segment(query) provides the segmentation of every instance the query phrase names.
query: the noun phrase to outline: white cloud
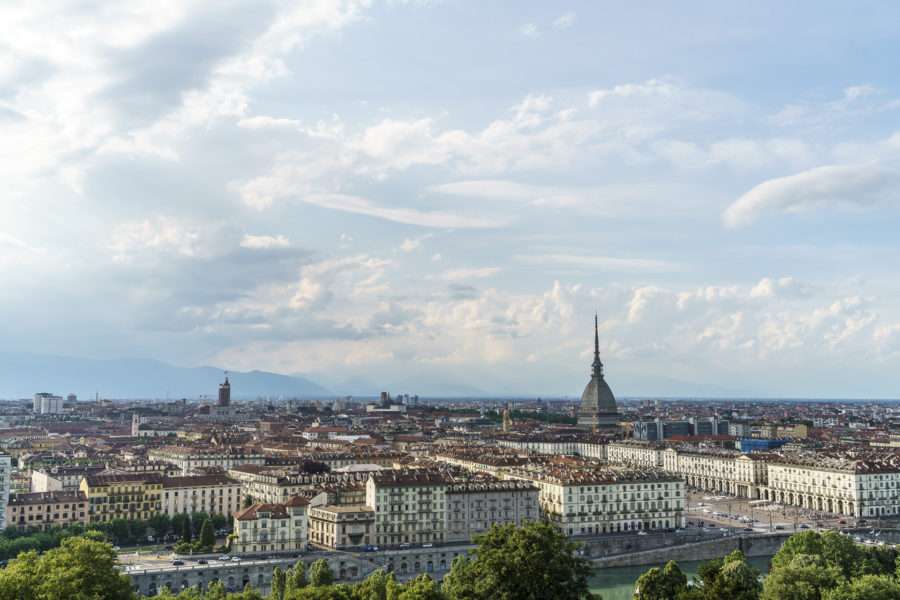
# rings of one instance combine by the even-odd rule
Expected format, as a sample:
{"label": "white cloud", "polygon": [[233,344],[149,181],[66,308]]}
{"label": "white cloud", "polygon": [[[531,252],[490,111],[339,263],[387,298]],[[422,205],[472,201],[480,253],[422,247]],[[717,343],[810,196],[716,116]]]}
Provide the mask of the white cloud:
{"label": "white cloud", "polygon": [[496,219],[466,216],[441,212],[427,212],[412,208],[379,206],[362,197],[340,194],[309,194],[298,197],[300,201],[314,205],[346,212],[371,216],[391,221],[424,227],[445,228],[491,228],[503,226],[502,221]]}
{"label": "white cloud", "polygon": [[450,269],[444,272],[440,276],[442,280],[455,281],[476,278],[484,278],[489,277],[497,273],[500,269],[496,267],[466,268],[460,268]]}
{"label": "white cloud", "polygon": [[[329,259],[302,268],[299,281],[294,285],[293,294],[288,304],[292,310],[324,310],[335,296],[334,290],[342,276],[341,289],[348,295],[358,295],[368,293],[378,286],[377,282],[383,275],[386,268],[391,265],[390,261],[361,254],[347,257]],[[361,271],[363,279],[352,279]]]}
{"label": "white cloud", "polygon": [[257,236],[255,235],[245,234],[240,244],[242,247],[254,249],[266,249],[276,247],[285,247],[290,246],[290,240],[282,235],[276,237],[265,235]]}
{"label": "white cloud", "polygon": [[434,236],[430,233],[416,238],[406,238],[399,248],[406,252],[409,252],[422,247],[422,242]]}
{"label": "white cloud", "polygon": [[558,29],[564,29],[569,27],[573,25],[576,19],[576,13],[572,12],[567,12],[554,20],[553,25]]}
{"label": "white cloud", "polygon": [[522,26],[519,30],[520,34],[527,37],[535,37],[539,35],[538,29],[535,24],[530,23]]}
{"label": "white cloud", "polygon": [[642,271],[646,272],[659,271],[669,271],[681,267],[675,263],[661,260],[637,258],[629,258],[594,256],[554,253],[545,254],[530,254],[516,255],[514,259],[525,264],[538,265],[555,265],[559,264],[613,271]]}
{"label": "white cloud", "polygon": [[856,116],[884,108],[874,102],[869,102],[884,92],[868,84],[844,88],[842,97],[837,100],[821,103],[793,103],[786,106],[776,114],[768,118],[769,122],[780,127],[792,127],[816,125],[822,125],[843,118]]}
{"label": "white cloud", "polygon": [[858,164],[819,167],[793,175],[769,180],[755,186],[727,208],[722,216],[727,227],[738,227],[752,223],[763,214],[773,212],[801,212],[832,204],[842,204],[869,207],[896,200],[897,194],[900,189],[900,173],[879,166]]}

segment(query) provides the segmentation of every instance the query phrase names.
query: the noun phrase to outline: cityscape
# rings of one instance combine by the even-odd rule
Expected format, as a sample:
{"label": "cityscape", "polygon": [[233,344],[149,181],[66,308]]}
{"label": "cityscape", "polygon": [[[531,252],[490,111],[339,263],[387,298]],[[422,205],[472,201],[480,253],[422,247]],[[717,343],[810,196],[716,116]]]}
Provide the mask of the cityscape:
{"label": "cityscape", "polygon": [[[3,486],[1,526],[24,536],[72,527],[94,529],[107,536],[137,592],[152,597],[165,588],[176,592],[221,581],[229,592],[241,591],[247,583],[268,594],[275,566],[326,559],[338,581],[357,582],[381,568],[403,581],[425,574],[440,580],[456,557],[466,554],[474,538],[498,526],[543,522],[582,545],[581,555],[598,564],[705,539],[763,540],[762,551],[802,530],[876,533],[900,516],[900,435],[891,426],[900,419],[900,407],[891,402],[616,399],[605,377],[595,318],[592,364],[584,366],[587,380],[581,400],[429,399],[385,392],[372,399],[233,401],[230,374],[224,372],[216,395],[201,401],[82,400],[46,392],[2,404]],[[195,524],[216,516],[215,541],[205,550],[181,531]]]}
{"label": "cityscape", "polygon": [[0,510],[0,600],[900,600],[900,77],[900,3],[881,1],[644,2],[419,0],[94,0],[86,2],[0,2]]}

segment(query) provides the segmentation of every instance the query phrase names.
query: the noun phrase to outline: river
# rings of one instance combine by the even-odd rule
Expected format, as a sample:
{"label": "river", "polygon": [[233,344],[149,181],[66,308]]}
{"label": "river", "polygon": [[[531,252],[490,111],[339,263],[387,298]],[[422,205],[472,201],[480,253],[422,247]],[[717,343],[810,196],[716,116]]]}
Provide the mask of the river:
{"label": "river", "polygon": [[[664,564],[651,565],[602,569],[595,571],[595,575],[589,580],[591,591],[601,593],[604,600],[632,600],[634,586],[638,578],[650,569],[656,566],[663,568]],[[758,569],[765,576],[771,557],[751,557],[747,559],[749,565]],[[679,565],[688,577],[688,581],[695,575],[701,562],[679,562]]]}

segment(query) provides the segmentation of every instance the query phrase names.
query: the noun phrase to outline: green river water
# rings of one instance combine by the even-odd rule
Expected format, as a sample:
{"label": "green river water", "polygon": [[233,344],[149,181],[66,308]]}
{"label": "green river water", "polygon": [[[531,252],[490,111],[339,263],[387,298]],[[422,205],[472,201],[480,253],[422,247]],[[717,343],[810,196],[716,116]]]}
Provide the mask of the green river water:
{"label": "green river water", "polygon": [[[635,583],[638,578],[651,568],[655,566],[662,568],[665,564],[630,567],[621,567],[597,570],[590,580],[591,590],[602,594],[604,600],[632,600],[632,594]],[[770,557],[751,557],[747,559],[748,565],[759,569],[764,576],[767,570]],[[700,562],[679,562],[679,566],[687,575],[689,581],[696,572]]]}

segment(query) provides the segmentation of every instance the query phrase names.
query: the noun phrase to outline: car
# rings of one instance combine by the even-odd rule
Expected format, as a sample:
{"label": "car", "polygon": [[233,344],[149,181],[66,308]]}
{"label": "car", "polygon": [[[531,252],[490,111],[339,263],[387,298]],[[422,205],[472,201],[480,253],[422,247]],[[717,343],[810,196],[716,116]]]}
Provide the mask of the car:
{"label": "car", "polygon": [[184,561],[176,558],[171,560],[171,564],[175,566],[179,566],[184,565]]}
{"label": "car", "polygon": [[232,562],[237,562],[241,561],[241,558],[238,556],[233,556],[231,559]]}
{"label": "car", "polygon": [[379,548],[371,546],[366,546],[363,548],[363,552],[374,552]]}
{"label": "car", "polygon": [[431,543],[425,543],[421,545],[423,546],[421,547],[425,548],[429,548],[433,547],[433,544]]}
{"label": "car", "polygon": [[118,546],[113,546],[113,548],[111,548],[115,551],[118,551],[122,549]]}
{"label": "car", "polygon": [[639,531],[638,530],[637,535],[646,535],[648,534],[644,531]]}
{"label": "car", "polygon": [[754,532],[754,529],[749,527],[746,527],[742,529],[744,530],[742,531],[747,532]]}
{"label": "car", "polygon": [[776,530],[784,530],[784,527],[780,525],[777,525],[773,528]]}
{"label": "car", "polygon": [[723,532],[728,532],[729,530],[729,529],[725,527],[721,527],[723,528],[718,529]]}
{"label": "car", "polygon": [[197,560],[197,564],[199,565],[203,565],[208,564],[208,560],[202,558]]}
{"label": "car", "polygon": [[400,543],[399,546],[402,549],[408,548],[410,547],[410,543],[408,542],[402,542],[404,543]]}
{"label": "car", "polygon": [[809,529],[809,525],[804,523],[801,523],[799,526],[799,528],[804,529]]}
{"label": "car", "polygon": [[844,525],[848,523],[844,520],[842,519],[838,521],[838,524]]}
{"label": "car", "polygon": [[229,561],[231,560],[231,556],[227,555],[223,555],[218,558],[219,561]]}
{"label": "car", "polygon": [[857,521],[857,525],[863,525],[867,524],[867,523],[866,519],[858,519]]}

